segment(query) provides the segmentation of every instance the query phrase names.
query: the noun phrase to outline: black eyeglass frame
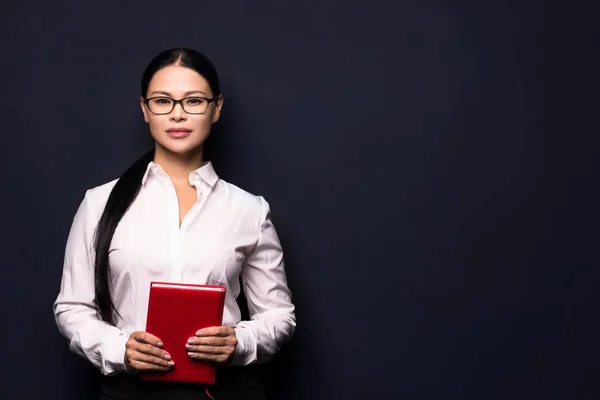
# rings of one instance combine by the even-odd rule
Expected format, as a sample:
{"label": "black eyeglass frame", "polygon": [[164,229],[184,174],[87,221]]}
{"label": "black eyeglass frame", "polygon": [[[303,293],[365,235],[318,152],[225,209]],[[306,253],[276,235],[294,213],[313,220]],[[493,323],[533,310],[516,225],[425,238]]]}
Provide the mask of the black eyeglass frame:
{"label": "black eyeglass frame", "polygon": [[[208,109],[211,103],[216,101],[219,97],[208,98],[200,96],[191,96],[180,99],[177,100],[167,96],[154,96],[156,97],[145,98],[144,102],[150,112],[156,115],[166,115],[171,113],[174,109],[177,104],[180,104],[184,112],[188,114],[195,115],[199,115],[205,113]],[[149,102],[155,99],[169,99],[172,103],[172,108],[168,112],[164,112],[158,113],[154,112],[149,105]],[[205,109],[201,112],[191,112],[187,111],[185,107],[183,102],[189,99],[202,99],[206,101],[207,105]]]}

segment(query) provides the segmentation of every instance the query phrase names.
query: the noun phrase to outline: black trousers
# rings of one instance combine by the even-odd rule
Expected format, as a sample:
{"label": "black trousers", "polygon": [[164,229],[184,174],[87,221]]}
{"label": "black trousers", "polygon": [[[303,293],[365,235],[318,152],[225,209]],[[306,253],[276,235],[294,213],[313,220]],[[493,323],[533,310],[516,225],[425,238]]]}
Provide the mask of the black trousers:
{"label": "black trousers", "polygon": [[[101,400],[211,400],[205,392],[205,385],[152,381],[144,381],[134,375],[127,375],[123,374],[110,377],[103,377],[101,388]],[[208,385],[209,394],[216,400],[266,400],[260,374],[255,373],[250,367],[222,367],[218,369],[215,385]]]}

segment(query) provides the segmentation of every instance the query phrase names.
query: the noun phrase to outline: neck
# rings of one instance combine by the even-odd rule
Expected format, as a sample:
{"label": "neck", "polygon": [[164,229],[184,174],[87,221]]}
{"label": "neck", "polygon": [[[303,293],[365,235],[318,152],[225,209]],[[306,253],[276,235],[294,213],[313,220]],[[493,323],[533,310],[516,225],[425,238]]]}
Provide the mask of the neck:
{"label": "neck", "polygon": [[155,151],[154,162],[160,165],[165,172],[170,177],[174,184],[189,184],[189,173],[203,166],[203,160],[202,147],[183,155],[171,152],[158,145],[157,144]]}

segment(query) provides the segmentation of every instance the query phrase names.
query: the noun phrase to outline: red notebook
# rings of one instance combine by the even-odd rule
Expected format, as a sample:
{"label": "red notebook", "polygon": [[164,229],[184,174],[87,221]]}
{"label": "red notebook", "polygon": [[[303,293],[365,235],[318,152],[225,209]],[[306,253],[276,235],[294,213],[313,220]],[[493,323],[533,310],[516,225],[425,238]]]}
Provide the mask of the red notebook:
{"label": "red notebook", "polygon": [[216,376],[216,365],[192,359],[188,356],[185,346],[189,338],[195,335],[196,331],[202,328],[213,326],[221,326],[223,313],[226,289],[222,286],[202,285],[160,282],[151,282],[146,328],[147,332],[156,336],[163,342],[164,348],[171,356],[175,364],[173,368],[166,372],[153,372],[141,374],[141,379],[193,383],[214,384]]}

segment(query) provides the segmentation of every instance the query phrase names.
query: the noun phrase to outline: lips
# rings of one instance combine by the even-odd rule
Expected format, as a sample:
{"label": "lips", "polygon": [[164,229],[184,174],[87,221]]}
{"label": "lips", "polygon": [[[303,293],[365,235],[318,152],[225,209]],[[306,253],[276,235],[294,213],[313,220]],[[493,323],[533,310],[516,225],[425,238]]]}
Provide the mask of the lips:
{"label": "lips", "polygon": [[167,134],[172,138],[184,138],[188,136],[193,131],[191,130],[186,128],[180,127],[174,127],[166,130]]}
{"label": "lips", "polygon": [[190,133],[192,130],[186,128],[178,127],[176,128],[170,128],[165,132],[172,133]]}

